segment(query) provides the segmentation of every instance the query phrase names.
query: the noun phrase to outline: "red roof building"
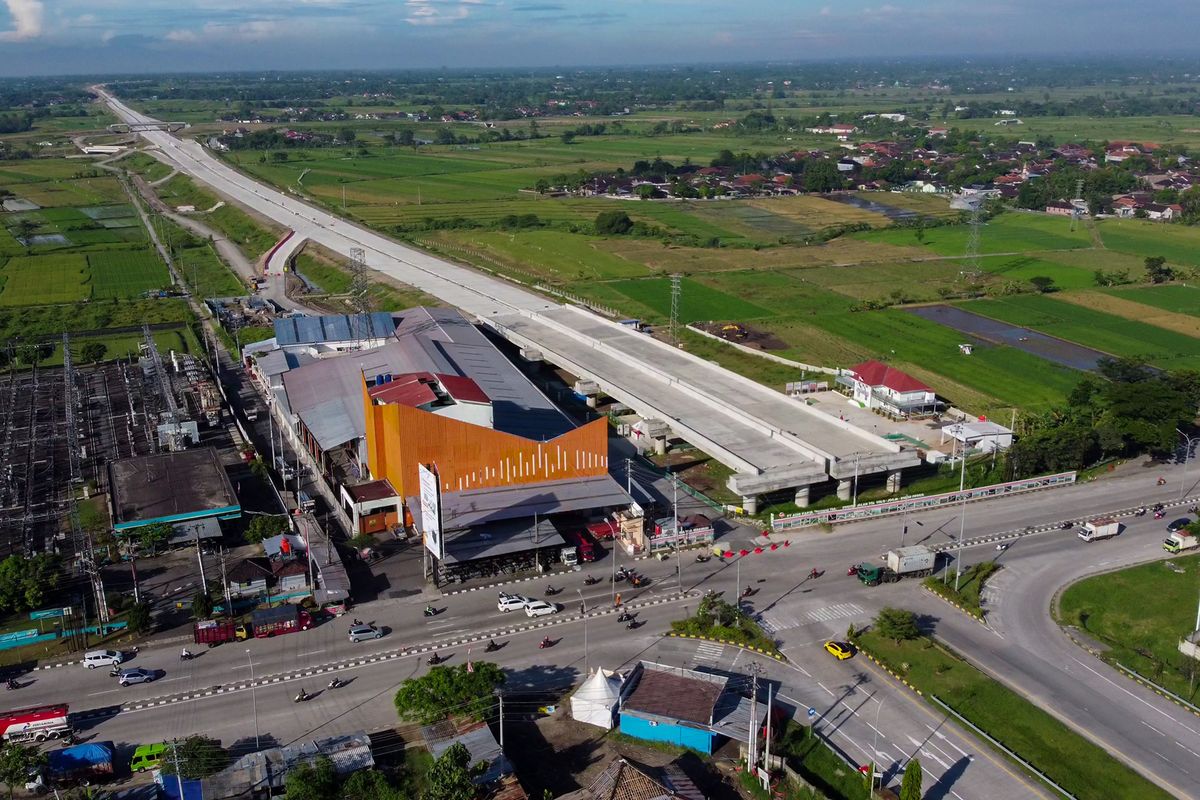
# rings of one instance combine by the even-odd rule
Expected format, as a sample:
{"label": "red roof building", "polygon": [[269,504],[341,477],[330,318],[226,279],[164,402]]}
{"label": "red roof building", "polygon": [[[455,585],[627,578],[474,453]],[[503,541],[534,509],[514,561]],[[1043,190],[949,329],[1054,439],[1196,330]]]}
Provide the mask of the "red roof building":
{"label": "red roof building", "polygon": [[881,410],[893,416],[902,417],[924,416],[935,413],[942,407],[942,402],[938,401],[934,390],[913,376],[878,361],[872,360],[856,365],[839,377],[838,382],[850,388],[853,399],[866,408]]}

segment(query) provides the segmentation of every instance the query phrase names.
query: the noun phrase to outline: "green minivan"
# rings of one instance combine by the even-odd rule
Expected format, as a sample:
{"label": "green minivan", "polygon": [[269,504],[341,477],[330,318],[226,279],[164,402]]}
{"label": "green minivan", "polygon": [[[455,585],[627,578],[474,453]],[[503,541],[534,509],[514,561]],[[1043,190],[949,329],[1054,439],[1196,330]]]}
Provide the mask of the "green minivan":
{"label": "green minivan", "polygon": [[143,772],[147,770],[159,768],[168,746],[165,742],[138,746],[135,750],[130,763],[130,772]]}

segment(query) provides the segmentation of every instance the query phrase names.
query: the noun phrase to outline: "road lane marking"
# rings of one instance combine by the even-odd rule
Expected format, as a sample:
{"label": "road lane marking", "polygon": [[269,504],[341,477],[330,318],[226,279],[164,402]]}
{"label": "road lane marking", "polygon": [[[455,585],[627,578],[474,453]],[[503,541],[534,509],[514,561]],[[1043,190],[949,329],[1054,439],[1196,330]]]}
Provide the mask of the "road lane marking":
{"label": "road lane marking", "polygon": [[1189,753],[1194,756],[1200,759],[1200,754],[1192,750],[1181,743],[1177,741],[1175,743],[1180,747],[1184,749]]}
{"label": "road lane marking", "polygon": [[317,654],[321,653],[326,652],[326,649],[321,649],[317,650],[300,652],[296,654],[297,657]]}
{"label": "road lane marking", "polygon": [[1091,667],[1087,664],[1072,656],[1072,660],[1109,684],[1123,692],[1130,697],[1136,700],[1172,722],[1195,734],[1200,734],[1200,732],[1182,723],[1175,719],[1169,714],[1115,682]]}
{"label": "road lane marking", "polygon": [[1139,720],[1140,724],[1141,724],[1153,731],[1161,736],[1165,736],[1166,734],[1158,729],[1142,720]]}
{"label": "road lane marking", "polygon": [[962,755],[968,759],[973,760],[974,756],[961,748],[945,734],[938,730],[927,724],[926,727],[932,732],[934,736],[940,739],[947,744],[952,747]]}

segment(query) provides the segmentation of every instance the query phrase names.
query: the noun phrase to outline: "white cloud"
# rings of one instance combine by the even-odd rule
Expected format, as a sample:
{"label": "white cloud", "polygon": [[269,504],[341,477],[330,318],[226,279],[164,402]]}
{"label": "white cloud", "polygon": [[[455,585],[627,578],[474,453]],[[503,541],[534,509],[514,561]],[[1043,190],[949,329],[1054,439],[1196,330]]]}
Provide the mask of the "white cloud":
{"label": "white cloud", "polygon": [[183,44],[206,42],[228,43],[233,42],[256,42],[278,37],[287,33],[278,20],[253,20],[237,24],[217,23],[207,23],[198,30],[186,29],[177,29],[169,31],[164,37],[167,41]]}
{"label": "white cloud", "polygon": [[3,0],[12,18],[12,29],[0,32],[0,41],[21,41],[39,37],[43,31],[43,14],[44,10],[42,0]]}
{"label": "white cloud", "polygon": [[198,41],[199,37],[195,31],[181,29],[177,29],[168,32],[165,36],[166,40],[178,43],[189,43]]}
{"label": "white cloud", "polygon": [[452,5],[431,0],[406,0],[408,15],[405,20],[408,24],[415,25],[428,26],[449,24],[466,18],[471,14],[469,6],[480,4],[474,0],[461,0],[458,4]]}

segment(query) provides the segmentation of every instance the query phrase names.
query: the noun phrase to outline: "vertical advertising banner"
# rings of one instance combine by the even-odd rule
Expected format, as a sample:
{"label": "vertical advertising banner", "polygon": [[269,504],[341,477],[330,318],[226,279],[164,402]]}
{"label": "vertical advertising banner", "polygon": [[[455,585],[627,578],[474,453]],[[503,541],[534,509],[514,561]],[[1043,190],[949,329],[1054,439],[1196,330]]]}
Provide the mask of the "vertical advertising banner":
{"label": "vertical advertising banner", "polygon": [[434,557],[440,560],[444,558],[444,545],[442,537],[440,497],[440,481],[435,470],[422,464],[418,466],[421,521],[425,547]]}

